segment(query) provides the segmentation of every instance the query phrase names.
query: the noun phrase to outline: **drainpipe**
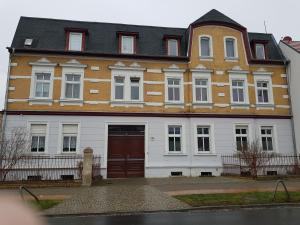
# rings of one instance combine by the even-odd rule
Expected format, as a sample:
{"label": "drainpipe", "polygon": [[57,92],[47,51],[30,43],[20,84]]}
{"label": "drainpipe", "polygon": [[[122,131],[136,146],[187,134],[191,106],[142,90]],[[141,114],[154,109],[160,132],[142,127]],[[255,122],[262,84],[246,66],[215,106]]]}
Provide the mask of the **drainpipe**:
{"label": "drainpipe", "polygon": [[3,113],[2,126],[2,137],[0,138],[4,138],[5,137],[6,125],[7,113],[8,97],[9,82],[11,67],[11,59],[15,52],[15,48],[12,48],[12,50],[9,55],[9,59],[7,73],[6,89],[5,98],[4,109]]}
{"label": "drainpipe", "polygon": [[[288,87],[289,101],[291,116],[292,116],[291,120],[292,132],[292,136],[294,148],[294,154],[296,162],[294,163],[298,164],[298,158],[296,157],[298,154],[296,142],[295,130],[294,123],[293,110],[292,103],[291,98],[292,100],[292,94],[290,89],[291,89],[290,85],[291,79],[291,69],[292,65],[289,60],[285,63],[286,65],[286,69],[287,79]],[[287,66],[288,65],[290,66]]]}

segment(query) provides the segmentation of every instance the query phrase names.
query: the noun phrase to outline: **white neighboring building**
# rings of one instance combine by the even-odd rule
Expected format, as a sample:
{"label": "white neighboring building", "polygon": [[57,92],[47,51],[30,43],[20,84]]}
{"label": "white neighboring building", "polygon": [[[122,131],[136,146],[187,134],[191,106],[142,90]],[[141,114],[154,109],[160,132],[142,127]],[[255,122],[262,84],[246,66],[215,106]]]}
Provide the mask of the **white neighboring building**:
{"label": "white neighboring building", "polygon": [[295,142],[296,150],[297,154],[300,154],[300,100],[299,102],[300,92],[299,86],[300,82],[300,41],[293,41],[292,38],[287,36],[282,40],[280,41],[279,45],[282,51],[286,58],[289,62],[287,69],[287,74],[289,82],[289,86],[291,105],[291,109],[293,117],[294,132],[295,138]]}

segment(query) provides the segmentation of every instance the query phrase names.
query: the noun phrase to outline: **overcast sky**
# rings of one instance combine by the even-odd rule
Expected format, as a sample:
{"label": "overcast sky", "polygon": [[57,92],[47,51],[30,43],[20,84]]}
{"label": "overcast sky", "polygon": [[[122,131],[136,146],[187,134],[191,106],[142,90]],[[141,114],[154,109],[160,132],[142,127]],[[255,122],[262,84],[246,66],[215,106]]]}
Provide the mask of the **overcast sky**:
{"label": "overcast sky", "polygon": [[296,0],[225,0],[138,0],[58,0],[44,1],[40,0],[0,0],[0,25],[1,29],[0,42],[0,111],[4,106],[4,100],[8,59],[8,55],[6,47],[10,45],[20,16],[42,17],[62,19],[122,23],[159,26],[178,27],[188,27],[189,24],[213,8],[217,9],[246,27],[253,32],[265,32],[264,21],[266,21],[268,33],[273,33],[278,42],[282,36],[289,35],[295,39],[300,40],[300,20],[299,16],[300,8],[300,2]]}

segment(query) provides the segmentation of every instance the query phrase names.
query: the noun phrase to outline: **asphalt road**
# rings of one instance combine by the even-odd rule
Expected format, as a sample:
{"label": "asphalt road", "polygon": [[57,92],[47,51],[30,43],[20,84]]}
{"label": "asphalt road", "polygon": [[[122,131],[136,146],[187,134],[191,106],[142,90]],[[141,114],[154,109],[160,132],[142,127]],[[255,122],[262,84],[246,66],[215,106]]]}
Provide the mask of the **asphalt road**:
{"label": "asphalt road", "polygon": [[164,225],[238,225],[300,225],[300,207],[279,207],[277,208],[263,208],[249,209],[227,210],[205,211],[172,212],[162,213],[152,213],[133,215],[117,215],[113,216],[109,215],[73,216],[59,217],[51,217],[47,218],[50,225],[157,225],[155,224]]}

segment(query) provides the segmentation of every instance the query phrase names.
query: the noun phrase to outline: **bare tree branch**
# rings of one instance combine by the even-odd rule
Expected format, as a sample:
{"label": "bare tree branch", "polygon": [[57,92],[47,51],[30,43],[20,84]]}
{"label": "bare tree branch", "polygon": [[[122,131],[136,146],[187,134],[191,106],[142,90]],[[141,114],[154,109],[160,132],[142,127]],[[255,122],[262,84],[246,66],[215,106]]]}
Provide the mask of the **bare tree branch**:
{"label": "bare tree branch", "polygon": [[246,166],[251,171],[249,171],[253,179],[256,179],[258,175],[260,169],[267,165],[270,160],[276,156],[276,154],[271,152],[265,151],[263,150],[259,141],[259,139],[256,139],[251,142],[248,142],[247,147],[237,152],[237,156],[239,157],[241,167]]}
{"label": "bare tree branch", "polygon": [[10,134],[8,136],[6,135],[2,135],[3,131],[0,127],[0,180],[4,182],[6,178],[8,173],[14,168],[23,156],[27,153],[29,153],[30,145],[30,139],[28,133],[26,129],[22,127],[18,127],[11,130]]}

